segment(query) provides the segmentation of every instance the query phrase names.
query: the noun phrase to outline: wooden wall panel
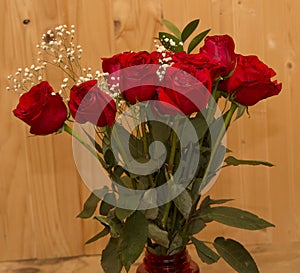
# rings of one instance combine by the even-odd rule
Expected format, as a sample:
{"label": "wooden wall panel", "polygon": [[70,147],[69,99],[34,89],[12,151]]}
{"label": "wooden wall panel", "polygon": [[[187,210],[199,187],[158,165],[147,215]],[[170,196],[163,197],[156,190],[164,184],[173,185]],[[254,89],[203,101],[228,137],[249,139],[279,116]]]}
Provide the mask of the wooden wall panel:
{"label": "wooden wall panel", "polygon": [[[237,51],[243,54],[256,54],[278,72],[278,79],[284,83],[281,96],[260,103],[250,109],[250,119],[246,116],[233,124],[228,139],[228,145],[238,157],[268,160],[274,163],[277,167],[236,167],[223,170],[218,181],[210,193],[213,197],[235,198],[233,205],[251,210],[269,219],[277,225],[276,229],[256,232],[239,231],[213,224],[202,236],[209,238],[218,235],[231,236],[249,244],[277,243],[299,241],[299,196],[300,190],[298,179],[300,170],[298,158],[299,146],[299,84],[299,58],[300,26],[297,12],[300,8],[300,2],[296,0],[273,1],[269,0],[120,0],[51,0],[0,0],[0,104],[0,260],[61,257],[95,253],[99,253],[105,242],[103,241],[90,246],[83,246],[83,242],[99,230],[100,226],[91,220],[83,221],[75,218],[88,194],[88,190],[78,175],[73,159],[70,137],[66,135],[43,137],[29,137],[28,128],[10,114],[17,101],[17,95],[5,92],[6,76],[17,69],[31,63],[36,44],[45,31],[60,24],[76,25],[78,41],[84,48],[84,63],[95,68],[100,68],[100,57],[109,56],[120,51],[137,50],[154,50],[152,39],[162,28],[161,17],[174,22],[181,28],[189,21],[196,18],[201,18],[201,29],[212,28],[212,34],[227,33],[234,37]],[[50,79],[54,86],[61,75],[56,75]],[[23,19],[31,19],[28,25],[22,24]]]}

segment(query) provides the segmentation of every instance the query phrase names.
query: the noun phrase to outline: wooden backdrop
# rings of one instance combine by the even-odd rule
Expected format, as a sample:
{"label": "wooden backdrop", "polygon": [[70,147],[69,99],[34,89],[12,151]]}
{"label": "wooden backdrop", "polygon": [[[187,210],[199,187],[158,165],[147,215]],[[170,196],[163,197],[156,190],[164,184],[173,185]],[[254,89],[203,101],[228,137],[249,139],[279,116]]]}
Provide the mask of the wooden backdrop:
{"label": "wooden backdrop", "polygon": [[[235,198],[233,205],[255,212],[276,224],[277,228],[254,232],[225,228],[220,225],[211,225],[202,236],[208,238],[217,235],[231,236],[248,244],[280,244],[300,241],[300,184],[298,180],[300,172],[298,153],[300,153],[300,94],[299,67],[300,21],[299,17],[300,1],[292,0],[103,0],[0,0],[0,189],[0,261],[41,258],[65,257],[93,253],[99,253],[104,243],[103,241],[87,247],[82,244],[100,229],[99,225],[91,220],[81,221],[76,216],[89,193],[76,171],[73,160],[70,137],[64,134],[45,137],[31,137],[27,126],[12,116],[11,111],[15,106],[18,98],[16,94],[4,91],[7,84],[6,76],[18,68],[31,64],[35,51],[35,46],[44,32],[60,24],[73,24],[77,27],[78,42],[84,47],[84,62],[95,68],[100,66],[100,57],[126,50],[154,50],[152,38],[158,31],[163,29],[161,19],[165,18],[182,27],[192,19],[201,18],[201,29],[212,28],[212,34],[228,33],[234,37],[237,51],[246,54],[256,54],[278,72],[277,78],[283,82],[283,92],[278,96],[260,103],[250,109],[251,119],[246,116],[232,126],[228,139],[228,146],[241,158],[270,160],[277,166],[272,168],[260,167],[236,167],[224,169],[210,194],[215,198]],[[27,25],[23,24],[24,19],[31,20]]]}

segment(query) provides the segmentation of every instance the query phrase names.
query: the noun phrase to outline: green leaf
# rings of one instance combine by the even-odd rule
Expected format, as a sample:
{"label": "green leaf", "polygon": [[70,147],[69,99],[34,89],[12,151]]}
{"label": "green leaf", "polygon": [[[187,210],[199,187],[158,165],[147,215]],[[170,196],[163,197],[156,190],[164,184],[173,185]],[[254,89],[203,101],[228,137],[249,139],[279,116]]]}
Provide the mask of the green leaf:
{"label": "green leaf", "polygon": [[96,241],[97,240],[101,238],[107,236],[105,235],[109,234],[109,228],[107,227],[105,227],[102,231],[97,234],[87,241],[86,240],[85,244],[89,244]]}
{"label": "green leaf", "polygon": [[87,218],[91,217],[94,213],[97,207],[99,202],[107,192],[108,190],[108,186],[107,188],[106,186],[101,189],[93,191],[85,202],[83,210],[77,216],[77,217],[82,218]]}
{"label": "green leaf", "polygon": [[208,129],[208,126],[206,120],[201,116],[200,118],[199,116],[190,120],[195,129],[197,136],[199,140],[203,138]]}
{"label": "green leaf", "polygon": [[236,158],[232,156],[228,156],[224,161],[227,165],[224,166],[230,166],[247,165],[262,165],[270,167],[275,166],[272,163],[264,161],[250,160],[241,160]]}
{"label": "green leaf", "polygon": [[163,24],[171,31],[174,33],[172,34],[176,34],[175,35],[179,40],[181,37],[181,33],[177,26],[176,26],[171,22],[165,19],[162,19]]}
{"label": "green leaf", "polygon": [[247,110],[247,106],[246,106],[239,104],[238,103],[238,107],[237,112],[235,118],[235,120],[237,120],[243,116],[243,115]]}
{"label": "green leaf", "polygon": [[199,34],[193,38],[188,47],[188,51],[187,51],[188,53],[192,52],[192,51],[195,47],[199,45],[199,44],[205,37],[208,33],[209,33],[210,29],[208,29],[204,31]]}
{"label": "green leaf", "polygon": [[111,144],[110,135],[109,137],[106,133],[104,137],[103,136],[102,145],[102,154],[105,154],[108,149],[111,149]]}
{"label": "green leaf", "polygon": [[226,147],[226,153],[234,152],[232,150]]}
{"label": "green leaf", "polygon": [[108,243],[105,249],[102,251],[101,262],[102,267],[105,273],[120,273],[123,267],[120,259],[119,250],[119,240],[114,238],[111,238]]}
{"label": "green leaf", "polygon": [[123,175],[124,169],[120,166],[118,165],[114,167],[114,174],[119,177],[121,177],[122,173]]}
{"label": "green leaf", "polygon": [[151,134],[152,134],[154,140],[164,142],[168,140],[170,136],[171,132],[171,127],[161,122],[154,120],[152,120],[148,122],[150,129]]}
{"label": "green leaf", "polygon": [[159,210],[156,206],[155,208],[148,209],[144,212],[146,219],[153,220],[155,220],[158,216]]}
{"label": "green leaf", "polygon": [[139,160],[141,157],[143,160],[144,155],[143,142],[142,140],[137,138],[132,134],[130,134],[129,141],[129,150],[134,159]]}
{"label": "green leaf", "polygon": [[122,186],[123,185],[129,189],[132,189],[133,187],[132,181],[130,177],[126,176],[124,176],[120,178],[122,182]]}
{"label": "green leaf", "polygon": [[172,255],[180,251],[181,249],[182,251],[183,245],[183,239],[180,233],[178,232],[176,232],[176,233],[170,244],[169,248],[167,252],[167,255]]}
{"label": "green leaf", "polygon": [[131,210],[118,207],[117,206],[115,213],[118,219],[122,221],[133,214],[135,211],[136,210]]}
{"label": "green leaf", "polygon": [[220,257],[217,253],[216,253],[210,248],[206,246],[203,242],[198,240],[194,237],[193,236],[191,240],[195,247],[198,255],[202,262],[209,264],[212,264],[218,261]]}
{"label": "green leaf", "polygon": [[102,215],[107,216],[109,212],[115,206],[112,204],[116,204],[116,200],[115,195],[114,193],[107,193],[104,198],[105,200],[102,201],[100,207],[99,211],[100,215]]}
{"label": "green leaf", "polygon": [[185,190],[181,193],[181,194],[174,199],[174,201],[175,205],[180,212],[186,220],[188,218],[191,210],[192,204],[192,199],[189,193]]}
{"label": "green leaf", "polygon": [[105,162],[109,165],[107,166],[110,167],[110,168],[114,166],[115,166],[116,163],[114,155],[111,149],[107,149],[104,155]]}
{"label": "green leaf", "polygon": [[274,227],[274,225],[247,211],[242,210],[235,208],[223,206],[215,207],[206,209],[202,212],[201,216],[206,216],[213,220],[226,225],[243,229],[253,230],[257,230],[262,229],[269,227]]}
{"label": "green leaf", "polygon": [[148,176],[141,176],[143,175],[139,176],[136,179],[137,183],[136,184],[137,190],[146,190],[150,187],[150,183],[149,178]]}
{"label": "green leaf", "polygon": [[[167,49],[173,52],[178,52],[183,51],[183,45],[182,47],[181,42],[178,38],[171,34],[164,32],[159,32],[159,39],[163,46]],[[170,43],[170,39],[171,40],[176,43],[174,44],[176,45],[171,45]]]}
{"label": "green leaf", "polygon": [[111,237],[116,238],[120,237],[121,232],[122,228],[121,222],[116,218],[111,219],[111,218],[99,216],[95,216],[94,219],[95,219],[102,223],[104,226],[109,227],[110,231]]}
{"label": "green leaf", "polygon": [[198,218],[193,220],[189,223],[188,227],[188,231],[186,232],[190,235],[193,235],[198,233],[206,227],[205,221],[204,221],[201,219]]}
{"label": "green leaf", "polygon": [[159,228],[157,225],[153,224],[149,224],[148,229],[148,237],[150,238],[160,245],[166,248],[170,247],[169,246],[168,232]]}
{"label": "green leaf", "polygon": [[210,205],[225,204],[223,203],[229,202],[235,200],[233,199],[222,199],[214,200],[209,197],[211,196],[208,196],[204,198],[200,206],[200,211],[206,208],[210,207]]}
{"label": "green leaf", "polygon": [[197,19],[187,24],[187,25],[182,32],[181,38],[182,42],[185,42],[188,38],[194,31],[197,27],[200,21],[201,20]]}
{"label": "green leaf", "polygon": [[136,195],[130,196],[132,195],[127,195],[124,193],[120,194],[119,192],[119,198],[117,202],[117,207],[115,213],[119,220],[120,219],[122,221],[126,218],[133,214],[138,207],[140,203],[141,196],[137,195],[136,197]]}
{"label": "green leaf", "polygon": [[144,214],[139,211],[137,211],[128,218],[124,226],[123,231],[120,238],[121,240],[121,259],[122,263],[127,271],[128,272],[130,267],[136,260],[142,252],[147,241],[148,233],[148,222],[145,217]]}
{"label": "green leaf", "polygon": [[214,242],[214,246],[221,257],[233,268],[239,273],[259,273],[259,271],[255,262],[248,251],[239,243],[231,239],[225,239],[222,237],[217,237]]}

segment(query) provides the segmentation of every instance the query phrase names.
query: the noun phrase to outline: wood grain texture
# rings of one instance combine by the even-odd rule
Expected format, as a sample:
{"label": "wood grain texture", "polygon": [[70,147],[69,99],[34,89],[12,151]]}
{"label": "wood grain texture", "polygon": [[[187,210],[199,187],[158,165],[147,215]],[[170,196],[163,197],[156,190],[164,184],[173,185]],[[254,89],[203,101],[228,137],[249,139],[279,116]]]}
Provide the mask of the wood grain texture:
{"label": "wood grain texture", "polygon": [[[99,266],[100,256],[83,256],[81,257],[46,260],[21,261],[17,262],[0,262],[0,273],[7,273],[74,273],[72,272],[81,273],[93,272],[96,273],[104,273]],[[283,272],[294,273],[298,273],[300,265],[300,246],[298,242],[293,244],[273,245],[272,247],[268,246],[260,246],[258,245],[250,247],[249,249],[254,255],[258,266],[261,272],[266,272],[279,273]],[[235,271],[224,262],[221,259],[218,263],[211,265],[207,265],[200,262],[194,249],[189,247],[189,252],[193,260],[197,262],[200,268],[201,272],[210,273],[234,273]],[[140,257],[138,261],[131,267],[130,273],[135,273],[138,266],[142,261],[142,257]]]}
{"label": "wood grain texture", "polygon": [[[300,8],[300,2],[296,0],[273,1],[269,0],[146,0],[63,0],[0,0],[0,165],[0,260],[40,259],[99,253],[105,244],[105,240],[88,246],[82,244],[100,229],[99,224],[91,220],[81,221],[76,216],[89,192],[75,169],[70,138],[66,135],[42,137],[30,137],[27,126],[12,116],[11,111],[17,103],[17,94],[5,92],[6,76],[18,68],[31,64],[36,45],[45,31],[61,24],[76,25],[78,41],[84,49],[84,64],[96,68],[101,68],[100,58],[122,51],[135,50],[154,50],[153,39],[162,28],[161,18],[165,18],[175,23],[181,28],[192,19],[201,18],[200,29],[212,28],[212,34],[231,34],[235,39],[237,52],[244,54],[256,54],[278,72],[277,78],[284,83],[281,95],[260,103],[250,109],[250,118],[246,116],[233,124],[227,142],[238,158],[270,160],[277,167],[236,167],[224,169],[210,193],[214,198],[236,198],[232,205],[253,211],[276,224],[277,228],[255,232],[243,231],[212,224],[200,237],[209,239],[219,235],[235,238],[247,244],[266,244],[290,242],[300,242],[300,206],[300,186],[298,182],[300,171],[298,156],[300,151],[299,128],[299,56],[300,28],[298,12]],[[80,273],[90,262],[79,262],[78,266],[71,264]],[[49,79],[55,87],[62,75],[56,74]],[[267,247],[265,252],[273,253],[280,261],[280,249],[273,250]],[[271,262],[266,254],[257,258]],[[286,263],[292,262],[292,258],[280,267],[288,272]],[[23,25],[23,19],[31,19],[29,24]],[[264,273],[277,268],[266,267]],[[53,270],[40,272],[59,272],[53,266]],[[295,244],[295,252],[300,246]]]}

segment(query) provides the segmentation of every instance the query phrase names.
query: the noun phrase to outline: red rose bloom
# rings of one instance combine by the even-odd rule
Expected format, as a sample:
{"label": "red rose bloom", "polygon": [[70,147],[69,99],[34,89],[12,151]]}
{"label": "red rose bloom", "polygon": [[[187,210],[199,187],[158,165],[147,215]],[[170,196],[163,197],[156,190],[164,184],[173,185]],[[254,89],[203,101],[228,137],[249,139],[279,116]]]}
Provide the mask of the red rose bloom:
{"label": "red rose bloom", "polygon": [[70,92],[70,97],[69,106],[72,117],[78,122],[81,123],[90,122],[100,127],[106,126],[106,125],[110,126],[114,124],[115,120],[116,111],[116,107],[115,103],[111,97],[107,94],[102,91],[97,85],[97,80],[91,80],[80,84],[77,86],[73,86]]}
{"label": "red rose bloom", "polygon": [[102,60],[102,68],[103,72],[109,73],[110,74],[115,72],[121,69],[121,67],[119,59],[122,54],[127,54],[125,53],[119,53],[109,58],[101,58]]}
{"label": "red rose bloom", "polygon": [[[123,96],[125,100],[132,104],[153,99],[156,95],[156,85],[158,82],[158,78],[156,74],[157,67],[152,65],[157,63],[157,56],[149,53],[145,51],[134,53],[136,52],[121,55],[119,58],[122,70],[120,76],[120,87]],[[146,65],[149,64],[149,66]]]}
{"label": "red rose bloom", "polygon": [[282,84],[276,81],[271,81],[271,78],[275,76],[276,72],[272,69],[259,60],[257,56],[248,56],[238,55],[238,59],[237,66],[233,74],[230,78],[225,81],[220,83],[219,89],[229,93],[234,93],[234,100],[239,103],[243,105],[250,106],[255,104],[261,100],[278,94],[281,90]]}
{"label": "red rose bloom", "polygon": [[204,46],[200,48],[200,53],[204,54],[212,59],[219,65],[218,72],[220,76],[227,76],[234,68],[236,64],[237,56],[234,51],[235,45],[233,39],[228,35],[217,35],[213,36],[209,36],[205,38]]}
{"label": "red rose bloom", "polygon": [[212,60],[207,56],[203,54],[199,53],[193,54],[189,54],[183,51],[179,52],[175,52],[172,57],[172,61],[176,63],[180,63],[182,64],[195,66],[198,69],[206,68],[209,69],[209,68],[214,66],[214,60]]}
{"label": "red rose bloom", "polygon": [[[167,87],[158,87],[158,100],[169,103],[179,110],[183,112],[185,115],[189,115],[195,112],[199,112],[205,108],[209,99],[212,85],[211,79],[209,71],[205,68],[201,70],[197,70],[195,67],[181,64],[176,64],[172,67],[169,67],[166,72],[162,85]],[[172,110],[168,109],[164,109],[160,108],[160,111],[164,113],[172,114]]]}
{"label": "red rose bloom", "polygon": [[66,106],[63,101],[62,97],[58,94],[54,93],[53,89],[46,80],[33,87],[28,92],[23,94],[20,98],[19,103],[13,111],[14,115],[26,123],[30,126],[30,133],[38,135],[44,135],[53,133],[58,131],[63,125],[66,119],[67,115],[67,110]]}
{"label": "red rose bloom", "polygon": [[197,70],[208,69],[211,75],[212,81],[213,81],[220,75],[219,71],[221,67],[216,60],[215,60],[204,54],[200,53],[192,54],[188,54],[185,52],[176,52],[172,57],[172,59],[175,63],[178,66],[182,64],[185,66],[194,66]]}

